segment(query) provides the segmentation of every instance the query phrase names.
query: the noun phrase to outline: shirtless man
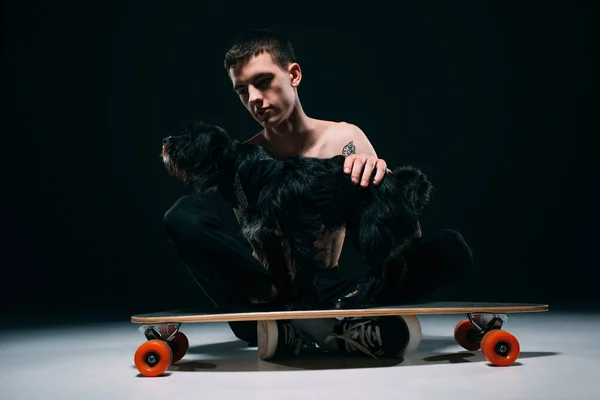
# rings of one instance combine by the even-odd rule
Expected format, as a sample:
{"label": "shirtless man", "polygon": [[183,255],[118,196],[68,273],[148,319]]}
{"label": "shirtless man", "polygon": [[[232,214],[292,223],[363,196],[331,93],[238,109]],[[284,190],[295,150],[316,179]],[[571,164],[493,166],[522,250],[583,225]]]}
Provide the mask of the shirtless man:
{"label": "shirtless man", "polygon": [[[321,120],[307,116],[302,107],[298,93],[302,71],[289,41],[269,31],[255,30],[239,39],[225,55],[225,67],[235,92],[246,109],[263,128],[246,142],[262,147],[276,159],[297,156],[327,158],[342,154],[347,155],[344,170],[357,185],[379,184],[389,170],[385,161],[379,158],[363,131],[352,123]],[[201,198],[196,195],[183,196],[165,215],[164,222],[171,242],[176,246],[190,271],[209,299],[216,305],[243,305],[268,308],[268,304],[253,302],[254,294],[270,290],[271,280],[259,257],[240,237],[235,213],[217,193]],[[312,342],[333,351],[389,356],[398,356],[414,348],[420,340],[420,327],[417,318],[389,317],[345,321],[331,320],[271,321],[258,324],[249,322],[229,323],[235,335],[253,345],[258,345],[261,359],[270,359],[281,354],[297,353],[303,342]],[[439,281],[459,275],[470,266],[471,252],[458,232],[444,230],[435,232],[429,238],[420,238],[406,260],[410,270],[417,271],[410,283],[398,296],[398,301],[423,299],[426,294],[439,287]],[[317,283],[322,282],[322,296],[332,299],[346,295],[354,286],[339,273],[338,263],[346,235],[343,230],[325,235],[320,245],[325,266]]]}

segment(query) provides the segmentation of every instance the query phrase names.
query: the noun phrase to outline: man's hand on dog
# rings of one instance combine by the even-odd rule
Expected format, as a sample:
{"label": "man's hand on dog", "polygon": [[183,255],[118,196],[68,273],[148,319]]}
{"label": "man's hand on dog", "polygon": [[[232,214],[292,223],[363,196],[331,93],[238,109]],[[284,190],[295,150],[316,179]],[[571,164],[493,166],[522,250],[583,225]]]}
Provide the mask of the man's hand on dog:
{"label": "man's hand on dog", "polygon": [[[368,187],[369,183],[374,171],[376,170],[375,176],[372,181],[374,185],[379,185],[386,174],[392,174],[391,170],[387,168],[387,163],[383,159],[364,153],[359,154],[351,154],[346,157],[344,164],[344,172],[347,174],[351,174],[351,178],[354,184],[359,183],[359,178],[362,187]],[[422,237],[422,231],[419,223],[417,238]]]}
{"label": "man's hand on dog", "polygon": [[346,156],[344,164],[344,172],[351,175],[353,183],[358,184],[360,179],[360,185],[363,187],[367,187],[373,175],[373,173],[376,169],[375,175],[372,181],[374,185],[378,185],[383,179],[386,173],[391,173],[385,161],[374,156],[363,153],[359,154],[353,154]]}

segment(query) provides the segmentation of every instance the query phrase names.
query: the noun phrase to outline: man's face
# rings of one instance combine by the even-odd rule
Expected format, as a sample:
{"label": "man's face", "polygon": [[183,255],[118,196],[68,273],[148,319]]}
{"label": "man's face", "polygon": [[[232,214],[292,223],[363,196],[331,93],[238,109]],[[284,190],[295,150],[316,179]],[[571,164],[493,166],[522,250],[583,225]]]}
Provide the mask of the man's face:
{"label": "man's face", "polygon": [[256,120],[264,127],[275,127],[282,121],[288,118],[293,109],[296,97],[293,68],[292,64],[285,70],[273,61],[270,53],[262,53],[244,62],[239,62],[228,72],[234,88],[242,103]]}

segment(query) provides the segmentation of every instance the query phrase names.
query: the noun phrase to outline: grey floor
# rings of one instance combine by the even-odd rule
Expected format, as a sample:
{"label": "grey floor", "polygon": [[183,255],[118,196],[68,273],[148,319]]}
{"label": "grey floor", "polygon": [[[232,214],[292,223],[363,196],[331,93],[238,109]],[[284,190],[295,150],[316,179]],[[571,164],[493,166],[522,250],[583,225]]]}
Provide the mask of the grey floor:
{"label": "grey floor", "polygon": [[600,399],[600,313],[550,312],[540,314],[512,314],[503,328],[516,335],[521,345],[521,356],[512,367],[494,367],[488,364],[479,353],[461,350],[453,340],[453,329],[461,316],[420,316],[423,332],[423,340],[418,351],[405,360],[373,360],[368,358],[352,359],[336,356],[312,355],[277,363],[258,360],[255,348],[250,348],[234,338],[226,324],[187,324],[182,329],[189,338],[191,347],[186,357],[160,378],[142,378],[133,364],[134,351],[145,340],[136,326],[126,321],[118,323],[92,323],[73,326],[41,327],[15,325],[0,332],[0,400],[23,399],[215,399],[219,396],[229,399],[387,399],[562,399]]}

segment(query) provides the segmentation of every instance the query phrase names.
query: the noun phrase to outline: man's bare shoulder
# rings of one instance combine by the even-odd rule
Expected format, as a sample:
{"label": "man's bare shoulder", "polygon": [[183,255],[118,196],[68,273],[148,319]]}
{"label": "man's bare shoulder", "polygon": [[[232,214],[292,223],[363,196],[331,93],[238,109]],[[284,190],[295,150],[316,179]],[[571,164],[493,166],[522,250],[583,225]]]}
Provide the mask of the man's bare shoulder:
{"label": "man's bare shoulder", "polygon": [[329,146],[334,146],[337,154],[341,154],[345,156],[362,153],[375,154],[375,152],[370,142],[362,129],[355,124],[343,121],[341,122],[333,122],[327,133]]}

